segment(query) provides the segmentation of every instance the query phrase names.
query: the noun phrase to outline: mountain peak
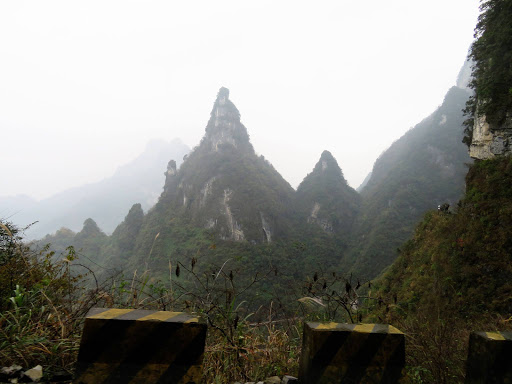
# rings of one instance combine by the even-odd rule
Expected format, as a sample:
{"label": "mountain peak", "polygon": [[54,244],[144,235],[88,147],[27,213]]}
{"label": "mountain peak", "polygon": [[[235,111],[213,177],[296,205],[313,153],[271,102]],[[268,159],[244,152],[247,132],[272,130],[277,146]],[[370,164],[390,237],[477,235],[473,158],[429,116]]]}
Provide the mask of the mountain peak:
{"label": "mountain peak", "polygon": [[312,172],[308,174],[297,188],[296,201],[297,210],[304,220],[311,224],[317,224],[326,232],[335,232],[339,234],[348,234],[360,205],[358,194],[347,183],[343,176],[342,171],[333,155],[328,151],[323,151],[319,159]]}
{"label": "mountain peak", "polygon": [[327,173],[336,178],[341,180],[343,184],[346,184],[346,180],[344,178],[342,171],[333,155],[328,150],[324,150],[321,155],[319,160],[314,169],[313,172],[318,173],[316,172]]}
{"label": "mountain peak", "polygon": [[336,161],[330,151],[324,150],[321,155],[320,160],[331,161]]}
{"label": "mountain peak", "polygon": [[253,148],[249,142],[249,136],[245,127],[240,120],[240,114],[237,108],[229,98],[229,88],[221,87],[218,92],[205,132],[204,143],[211,151],[218,152],[222,147],[231,146],[236,148],[253,152]]}
{"label": "mountain peak", "polygon": [[217,101],[223,100],[221,101],[225,102],[225,100],[229,100],[229,89],[224,87],[221,87],[218,92],[217,97]]}

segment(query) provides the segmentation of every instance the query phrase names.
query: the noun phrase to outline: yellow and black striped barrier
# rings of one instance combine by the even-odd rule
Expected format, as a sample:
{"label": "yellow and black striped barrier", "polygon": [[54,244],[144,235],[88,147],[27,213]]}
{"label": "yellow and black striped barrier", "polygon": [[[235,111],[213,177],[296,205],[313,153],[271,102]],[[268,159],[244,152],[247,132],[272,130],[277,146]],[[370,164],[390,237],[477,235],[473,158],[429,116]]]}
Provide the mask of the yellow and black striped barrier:
{"label": "yellow and black striped barrier", "polygon": [[206,334],[206,324],[197,317],[181,312],[154,311],[126,309],[112,309],[94,308],[87,314],[79,351],[74,384],[127,383],[199,383],[202,375],[202,364]]}
{"label": "yellow and black striped barrier", "polygon": [[405,363],[405,336],[402,332],[390,325],[372,324],[350,324],[309,322],[305,324],[299,375],[300,384],[363,383],[399,383]]}
{"label": "yellow and black striped barrier", "polygon": [[512,384],[512,332],[472,332],[470,336],[465,383],[468,384],[507,383]]}

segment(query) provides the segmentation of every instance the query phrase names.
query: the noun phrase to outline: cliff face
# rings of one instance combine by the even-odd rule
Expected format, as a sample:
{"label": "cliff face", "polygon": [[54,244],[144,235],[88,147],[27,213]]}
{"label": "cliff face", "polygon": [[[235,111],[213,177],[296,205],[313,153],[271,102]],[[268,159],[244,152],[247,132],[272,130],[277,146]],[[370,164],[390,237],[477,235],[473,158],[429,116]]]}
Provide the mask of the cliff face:
{"label": "cliff face", "polygon": [[469,151],[471,158],[483,160],[494,158],[496,156],[507,156],[512,154],[512,113],[509,112],[503,123],[498,126],[488,123],[485,116],[476,117],[473,129],[473,135]]}

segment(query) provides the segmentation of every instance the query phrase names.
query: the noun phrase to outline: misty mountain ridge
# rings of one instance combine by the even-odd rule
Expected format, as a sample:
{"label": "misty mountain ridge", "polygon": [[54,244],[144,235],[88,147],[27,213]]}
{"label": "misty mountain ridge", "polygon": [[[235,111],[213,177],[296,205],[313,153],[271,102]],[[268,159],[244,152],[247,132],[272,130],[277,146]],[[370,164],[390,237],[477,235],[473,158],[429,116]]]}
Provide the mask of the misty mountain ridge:
{"label": "misty mountain ridge", "polygon": [[40,238],[49,233],[53,233],[62,227],[68,228],[74,231],[79,231],[87,218],[93,217],[103,231],[111,233],[123,219],[128,209],[135,203],[141,203],[143,209],[147,210],[155,204],[161,192],[164,178],[163,172],[170,156],[174,157],[181,163],[183,156],[189,152],[189,148],[179,139],[175,139],[170,142],[162,140],[153,140],[148,143],[143,153],[130,162],[119,167],[112,176],[97,182],[69,189],[39,201],[26,196],[0,197],[0,214],[21,226],[25,226],[38,221],[26,231],[27,238],[31,239]]}

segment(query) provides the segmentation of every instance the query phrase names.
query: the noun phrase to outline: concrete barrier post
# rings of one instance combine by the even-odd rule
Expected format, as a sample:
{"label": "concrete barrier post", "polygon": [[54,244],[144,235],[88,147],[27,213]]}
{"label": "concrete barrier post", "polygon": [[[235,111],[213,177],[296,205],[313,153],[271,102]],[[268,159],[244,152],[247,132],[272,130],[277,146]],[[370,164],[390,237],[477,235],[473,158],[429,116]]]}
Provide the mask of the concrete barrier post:
{"label": "concrete barrier post", "polygon": [[309,322],[304,325],[302,354],[300,363],[299,380],[301,384],[334,383],[399,383],[405,363],[405,337],[403,333],[390,325],[372,324],[350,324]]}
{"label": "concrete barrier post", "polygon": [[465,384],[471,384],[512,383],[512,332],[473,332],[470,334]]}
{"label": "concrete barrier post", "polygon": [[206,334],[206,324],[200,321],[198,317],[180,312],[154,311],[126,309],[113,309],[93,308],[86,318],[79,351],[74,384],[127,383],[199,383],[202,375],[202,364]]}

